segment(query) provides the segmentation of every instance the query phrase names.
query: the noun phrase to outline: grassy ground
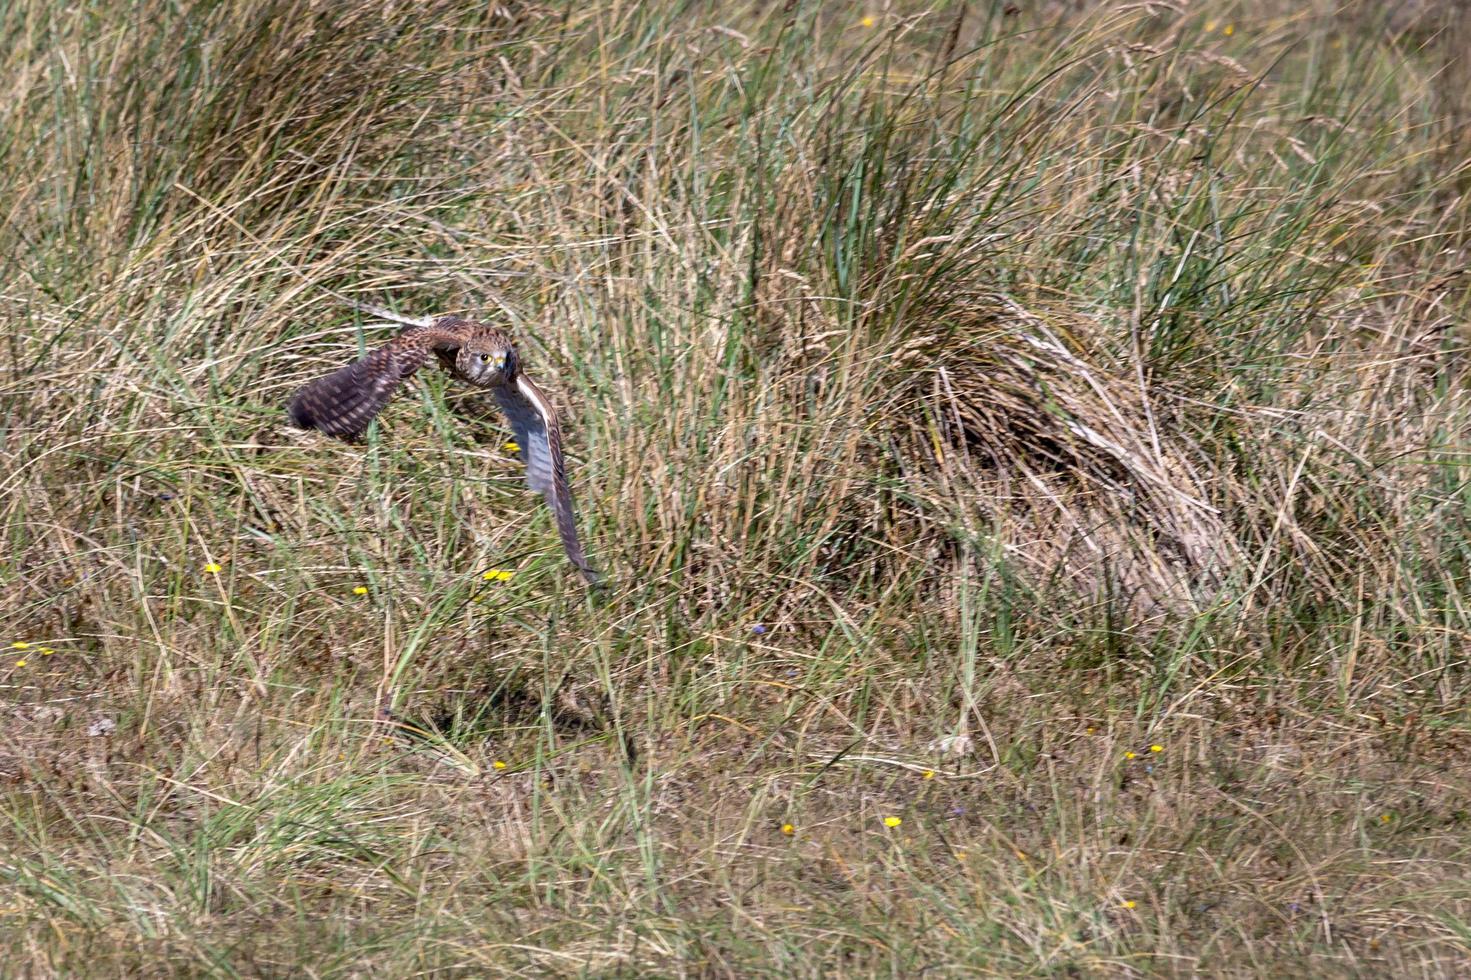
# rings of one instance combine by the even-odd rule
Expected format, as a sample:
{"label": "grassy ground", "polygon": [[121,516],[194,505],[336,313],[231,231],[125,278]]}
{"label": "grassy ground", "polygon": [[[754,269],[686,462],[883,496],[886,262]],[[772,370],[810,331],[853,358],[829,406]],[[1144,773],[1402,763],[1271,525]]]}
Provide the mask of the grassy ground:
{"label": "grassy ground", "polygon": [[[591,4],[45,2],[0,6],[1,528],[0,609],[10,650],[0,675],[0,974],[26,976],[1274,974],[1454,976],[1471,969],[1471,745],[1466,322],[1471,238],[1471,26],[1454,4],[1188,4]],[[614,584],[604,601],[586,595],[486,400],[425,372],[358,447],[288,429],[283,408],[293,389],[392,334],[339,301],[344,295],[418,315],[451,310],[514,322],[528,367],[563,409],[585,539]],[[401,724],[373,723],[386,684]]]}

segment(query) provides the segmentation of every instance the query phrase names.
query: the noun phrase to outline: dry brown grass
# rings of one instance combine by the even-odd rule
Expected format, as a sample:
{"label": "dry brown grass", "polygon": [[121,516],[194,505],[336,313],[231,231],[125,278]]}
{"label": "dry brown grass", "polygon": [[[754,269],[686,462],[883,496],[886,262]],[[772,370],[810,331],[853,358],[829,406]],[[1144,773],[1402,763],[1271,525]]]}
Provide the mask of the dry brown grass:
{"label": "dry brown grass", "polygon": [[[665,4],[310,4],[5,8],[0,137],[4,448],[0,609],[16,647],[0,672],[0,959],[19,975],[485,975],[1464,974],[1471,956],[1467,796],[1467,197],[1456,4],[1426,4],[1416,17],[1254,0],[1217,11],[1166,4],[751,6],[717,15]],[[615,584],[605,603],[584,596],[481,399],[429,376],[385,413],[367,446],[345,446],[287,429],[282,407],[294,387],[388,334],[340,302],[346,295],[416,314],[452,310],[511,317],[537,374],[565,410],[585,535]],[[372,721],[384,680],[397,688],[397,729]]]}

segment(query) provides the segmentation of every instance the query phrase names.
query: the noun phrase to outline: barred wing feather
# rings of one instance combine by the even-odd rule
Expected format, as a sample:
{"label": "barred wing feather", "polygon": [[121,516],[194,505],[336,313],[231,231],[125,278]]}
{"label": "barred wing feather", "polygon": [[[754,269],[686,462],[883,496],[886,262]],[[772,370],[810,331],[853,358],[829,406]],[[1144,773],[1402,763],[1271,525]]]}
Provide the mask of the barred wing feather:
{"label": "barred wing feather", "polygon": [[364,357],[306,385],[295,394],[289,406],[290,417],[297,426],[350,440],[361,436],[371,421],[388,403],[397,389],[424,364],[431,352],[451,352],[465,342],[470,324],[455,323],[446,327],[436,326],[410,328]]}
{"label": "barred wing feather", "polygon": [[542,493],[554,514],[560,538],[569,559],[591,583],[598,583],[598,573],[590,567],[577,535],[572,499],[566,478],[559,422],[550,401],[530,379],[518,373],[514,382],[494,389],[495,397],[511,425],[526,469],[527,484]]}

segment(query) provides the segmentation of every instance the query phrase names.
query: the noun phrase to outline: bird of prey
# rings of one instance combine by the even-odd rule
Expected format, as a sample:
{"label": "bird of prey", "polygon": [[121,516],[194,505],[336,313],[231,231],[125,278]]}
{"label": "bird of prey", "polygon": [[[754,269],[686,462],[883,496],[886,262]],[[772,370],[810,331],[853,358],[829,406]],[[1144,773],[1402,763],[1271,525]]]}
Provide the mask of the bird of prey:
{"label": "bird of prey", "polygon": [[541,492],[554,514],[558,531],[568,558],[590,583],[598,583],[598,574],[589,565],[577,535],[572,499],[566,479],[558,417],[550,401],[523,371],[511,337],[501,329],[447,315],[427,325],[411,326],[365,357],[301,388],[288,406],[293,423],[302,428],[316,430],[351,441],[362,435],[372,418],[387,405],[395,390],[433,355],[454,378],[474,386],[490,389],[511,425],[530,487]]}

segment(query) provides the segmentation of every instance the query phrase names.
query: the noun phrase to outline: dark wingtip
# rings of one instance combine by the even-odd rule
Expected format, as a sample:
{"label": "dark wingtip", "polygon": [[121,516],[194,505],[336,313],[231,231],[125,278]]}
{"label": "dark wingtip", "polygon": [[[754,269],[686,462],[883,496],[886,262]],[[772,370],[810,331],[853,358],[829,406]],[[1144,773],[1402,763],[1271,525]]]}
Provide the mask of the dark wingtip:
{"label": "dark wingtip", "polygon": [[324,421],[313,414],[304,396],[306,391],[304,388],[292,401],[288,407],[288,413],[294,425],[301,429],[318,431],[331,435],[340,435],[340,433],[333,432],[330,423]]}
{"label": "dark wingtip", "polygon": [[300,429],[319,432],[349,443],[357,442],[366,430],[366,426],[361,430],[345,430],[333,424],[331,420],[322,420],[312,413],[305,396],[308,389],[304,389],[293,398],[288,407],[288,413],[293,424]]}
{"label": "dark wingtip", "polygon": [[614,593],[612,583],[607,576],[590,568],[579,569],[586,581],[586,595],[594,604],[600,606],[612,600]]}
{"label": "dark wingtip", "polygon": [[302,429],[314,429],[318,428],[316,421],[307,408],[300,396],[294,397],[288,407],[288,413],[294,425]]}

